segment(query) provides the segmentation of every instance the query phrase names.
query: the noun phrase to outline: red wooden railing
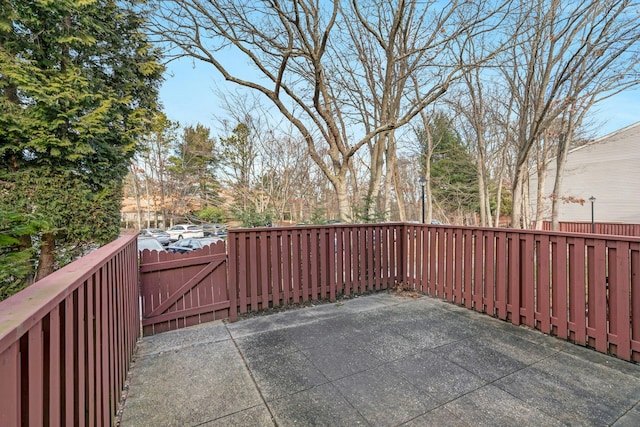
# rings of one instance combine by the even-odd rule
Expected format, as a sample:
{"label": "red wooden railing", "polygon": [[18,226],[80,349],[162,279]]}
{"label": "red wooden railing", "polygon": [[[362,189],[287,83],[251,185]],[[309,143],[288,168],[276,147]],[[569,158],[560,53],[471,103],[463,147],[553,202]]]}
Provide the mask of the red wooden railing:
{"label": "red wooden railing", "polygon": [[[640,361],[640,238],[540,231],[405,224],[381,224],[235,230],[228,234],[228,295],[221,290],[213,301],[204,298],[214,311],[224,313],[228,306],[230,320],[235,320],[239,313],[276,306],[384,289],[401,282],[431,296],[440,298],[516,324],[523,324],[627,360]],[[111,425],[140,329],[137,250],[135,236],[130,235],[113,242],[0,303],[0,425]],[[185,306],[177,290],[156,294],[176,297],[176,310],[182,310],[198,322],[211,317],[196,305]],[[189,293],[205,274],[202,268],[182,286]],[[154,275],[165,267],[147,267]],[[155,311],[168,303],[163,297]],[[185,257],[191,264],[198,254]]]}
{"label": "red wooden railing", "polygon": [[138,302],[138,270],[136,236],[128,234],[39,281],[16,295],[0,303],[0,426],[37,425],[64,426],[107,426],[112,424],[140,329]]}
{"label": "red wooden railing", "polygon": [[379,225],[339,225],[327,226],[250,229],[229,231],[227,240],[229,261],[229,280],[231,304],[231,320],[236,320],[237,314],[269,307],[322,299],[335,300],[337,295],[363,293],[373,290],[385,289],[397,282],[401,275],[397,260],[402,258],[402,247],[400,243],[402,224],[388,224]]}
{"label": "red wooden railing", "polygon": [[516,325],[523,324],[582,345],[589,345],[601,352],[614,354],[625,360],[640,361],[640,238],[518,230],[408,225],[404,229],[407,255],[404,259],[404,280],[421,292],[509,321]]}
{"label": "red wooden railing", "polygon": [[[594,234],[602,234],[622,236],[640,236],[640,224],[603,223],[599,222],[593,223]],[[578,233],[591,233],[592,225],[590,222],[559,222],[559,231],[563,232]],[[547,231],[551,231],[551,222],[545,221],[543,224],[543,230]]]}

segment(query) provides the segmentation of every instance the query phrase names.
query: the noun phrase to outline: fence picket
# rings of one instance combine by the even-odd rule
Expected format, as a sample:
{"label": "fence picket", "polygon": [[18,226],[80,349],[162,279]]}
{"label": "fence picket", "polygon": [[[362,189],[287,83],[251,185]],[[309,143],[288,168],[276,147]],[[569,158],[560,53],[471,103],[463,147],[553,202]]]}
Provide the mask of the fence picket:
{"label": "fence picket", "polygon": [[465,297],[463,300],[463,291],[466,287],[462,281],[464,264],[463,251],[464,244],[463,239],[463,230],[451,230],[452,238],[453,246],[452,250],[453,254],[452,263],[452,280],[454,292],[454,297],[457,304],[465,304],[469,309],[471,306],[471,298],[466,297],[467,292],[465,292]]}
{"label": "fence picket", "polygon": [[520,258],[521,274],[520,284],[521,292],[520,314],[523,318],[523,323],[528,326],[533,328],[535,325],[535,310],[534,306],[535,300],[535,277],[534,279],[535,246],[534,235],[530,234],[526,234],[521,242],[521,249],[523,252]]}
{"label": "fence picket", "polygon": [[609,330],[610,332],[609,341],[615,345],[615,354],[619,357],[626,360],[630,360],[631,356],[630,339],[630,303],[629,298],[630,294],[629,267],[629,242],[625,241],[618,241],[609,246],[609,301],[610,309]]}
{"label": "fence picket", "polygon": [[542,235],[537,238],[536,250],[535,254],[536,258],[536,268],[534,272],[535,276],[536,292],[535,310],[536,312],[536,325],[542,332],[547,334],[551,332],[551,280],[550,276],[551,272],[550,265],[550,240],[548,235]]}
{"label": "fence picket", "polygon": [[522,301],[521,298],[521,282],[522,278],[521,266],[522,244],[519,233],[511,232],[508,235],[508,262],[507,266],[508,270],[507,301],[507,310],[510,315],[511,322],[515,325],[521,325],[521,316],[520,309]]}
{"label": "fence picket", "polygon": [[607,289],[608,285],[607,281],[606,262],[606,243],[602,240],[595,240],[588,256],[589,273],[588,276],[589,285],[588,302],[588,327],[593,331],[589,334],[595,339],[593,345],[599,352],[608,352],[607,331],[608,330],[607,323]]}
{"label": "fence picket", "polygon": [[630,245],[631,270],[630,273],[631,280],[630,284],[631,290],[631,340],[632,360],[636,362],[640,361],[640,242]]}
{"label": "fence picket", "polygon": [[[480,270],[484,270],[484,281],[477,272],[475,276],[480,282],[477,288],[482,299],[483,311],[492,316],[496,315],[495,301],[497,300],[495,279],[496,275],[495,268],[495,261],[497,257],[495,250],[495,233],[489,230],[484,233],[477,233],[475,236],[476,244],[476,248],[481,248],[475,253],[481,254],[475,264],[476,268]],[[476,307],[477,312],[481,310]]]}
{"label": "fence picket", "polygon": [[570,298],[569,311],[569,320],[572,331],[570,331],[569,338],[579,344],[586,345],[586,293],[587,285],[585,281],[585,239],[581,238],[572,238],[569,242],[569,294]]}
{"label": "fence picket", "polygon": [[508,313],[507,310],[507,299],[508,295],[507,286],[507,268],[508,264],[507,251],[507,235],[505,232],[496,233],[496,259],[495,263],[496,267],[496,301],[495,299],[498,318],[503,320],[507,320]]}
{"label": "fence picket", "polygon": [[[405,224],[339,225],[302,228],[239,230],[229,231],[227,254],[223,245],[182,257],[174,254],[142,252],[139,267],[134,235],[121,238],[0,303],[0,319],[4,328],[0,334],[0,425],[32,424],[67,425],[108,425],[112,420],[139,333],[138,303],[141,298],[143,313],[158,312],[158,323],[150,324],[143,318],[144,333],[156,333],[216,318],[236,320],[239,313],[312,298],[331,298],[378,289],[403,280],[430,294],[518,324],[522,323],[627,360],[640,360],[640,238],[525,230],[510,230]],[[203,260],[221,259],[223,267],[201,277]],[[142,286],[138,289],[137,272]]]}
{"label": "fence picket", "polygon": [[554,318],[555,334],[564,339],[568,339],[567,310],[568,312],[567,295],[567,236],[558,236],[553,247],[552,282],[552,306]]}
{"label": "fence picket", "polygon": [[17,340],[12,343],[0,353],[0,378],[2,378],[3,385],[0,389],[0,421],[6,425],[17,426],[22,424],[21,417],[22,403],[21,394],[20,361],[20,341]]}

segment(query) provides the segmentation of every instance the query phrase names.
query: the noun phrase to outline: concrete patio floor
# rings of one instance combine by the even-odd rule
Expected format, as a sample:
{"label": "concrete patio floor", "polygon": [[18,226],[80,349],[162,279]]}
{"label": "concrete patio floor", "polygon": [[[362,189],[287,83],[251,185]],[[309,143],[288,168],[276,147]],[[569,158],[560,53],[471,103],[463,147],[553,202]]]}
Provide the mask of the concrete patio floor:
{"label": "concrete patio floor", "polygon": [[148,426],[530,426],[590,425],[640,426],[640,365],[629,363],[435,299],[424,297],[416,299],[381,293],[335,303],[244,319],[235,323],[215,322],[141,339],[137,355],[129,375],[129,389],[121,419],[121,427]]}

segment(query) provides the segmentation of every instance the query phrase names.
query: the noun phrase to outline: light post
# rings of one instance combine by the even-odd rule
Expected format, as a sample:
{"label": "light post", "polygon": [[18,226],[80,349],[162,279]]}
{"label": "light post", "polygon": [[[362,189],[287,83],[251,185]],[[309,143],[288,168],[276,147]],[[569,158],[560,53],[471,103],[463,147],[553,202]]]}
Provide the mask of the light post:
{"label": "light post", "polygon": [[596,200],[597,199],[593,196],[592,195],[589,199],[589,200],[591,203],[591,233],[594,234],[595,232],[594,213],[594,203]]}
{"label": "light post", "polygon": [[421,196],[421,203],[422,207],[421,211],[422,217],[422,222],[424,225],[425,221],[425,186],[427,181],[425,177],[420,177],[419,182],[421,185],[421,191],[422,189]]}

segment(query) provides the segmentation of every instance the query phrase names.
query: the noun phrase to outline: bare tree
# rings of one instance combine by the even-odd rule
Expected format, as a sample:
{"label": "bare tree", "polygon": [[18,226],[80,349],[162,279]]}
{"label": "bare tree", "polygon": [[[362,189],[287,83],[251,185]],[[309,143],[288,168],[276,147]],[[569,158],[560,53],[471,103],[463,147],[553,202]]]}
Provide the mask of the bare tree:
{"label": "bare tree", "polygon": [[[314,161],[319,165],[336,190],[342,215],[347,214],[347,179],[348,165],[352,155],[360,147],[349,145],[341,133],[333,112],[340,108],[331,90],[324,64],[327,52],[327,41],[335,26],[340,2],[323,5],[300,1],[283,4],[268,1],[248,2],[225,1],[213,2],[191,0],[157,2],[155,29],[161,41],[170,43],[177,48],[176,56],[188,56],[212,64],[226,80],[261,93],[274,103],[278,109],[300,132]],[[242,57],[253,66],[259,75],[245,78],[231,71],[238,57]],[[328,144],[331,163],[325,163],[318,151],[315,130]],[[234,61],[224,62],[221,50],[234,55]]]}
{"label": "bare tree", "polygon": [[262,172],[259,181],[260,189],[265,195],[268,208],[272,210],[278,219],[293,218],[293,213],[291,208],[295,199],[307,199],[308,195],[310,199],[314,199],[313,195],[308,193],[307,189],[311,186],[311,177],[314,168],[309,159],[303,151],[304,145],[288,136],[280,135],[272,138],[267,145],[261,146],[259,156],[260,168]]}
{"label": "bare tree", "polygon": [[[523,197],[523,185],[528,174],[528,160],[533,146],[540,143],[546,130],[561,116],[565,122],[560,141],[558,160],[561,164],[575,129],[590,106],[598,100],[638,84],[638,56],[634,49],[640,37],[640,24],[637,19],[639,8],[635,2],[624,0],[577,2],[579,1],[541,0],[533,2],[523,2],[508,29],[516,33],[515,40],[511,47],[502,72],[510,91],[517,96],[514,114],[517,132],[517,154],[512,185],[513,201],[512,227],[522,227]],[[562,173],[562,167],[558,167],[559,177]]]}
{"label": "bare tree", "polygon": [[439,140],[434,140],[430,124],[433,113],[423,109],[420,114],[421,121],[419,127],[418,125],[415,131],[419,145],[418,150],[419,153],[420,173],[419,177],[425,179],[425,220],[428,224],[431,221],[433,212],[433,194],[431,188],[432,183],[431,176],[431,160]]}
{"label": "bare tree", "polygon": [[223,171],[225,179],[225,184],[233,191],[234,204],[243,211],[256,206],[255,195],[252,186],[256,176],[255,166],[257,157],[256,140],[252,131],[252,126],[244,122],[236,124],[229,136],[218,138],[221,154]]}
{"label": "bare tree", "polygon": [[[131,162],[129,175],[133,182],[133,194],[136,199],[136,207],[138,214],[138,228],[143,227],[141,222],[143,207],[146,213],[146,228],[151,227],[151,219],[154,218],[154,226],[158,226],[160,214],[164,222],[168,218],[170,205],[168,189],[172,184],[167,182],[168,176],[166,164],[171,148],[175,144],[177,137],[176,132],[178,128],[178,124],[167,119],[164,114],[160,113],[155,116],[150,128],[150,132],[138,141],[138,150]],[[142,202],[143,198],[145,202],[143,206]]]}
{"label": "bare tree", "polygon": [[536,203],[535,222],[534,229],[542,229],[544,214],[543,191],[547,175],[547,171],[548,163],[552,155],[556,154],[557,144],[560,134],[551,127],[545,131],[535,149],[535,160],[537,180],[536,197]]}
{"label": "bare tree", "polygon": [[[136,206],[136,225],[138,230],[142,228],[142,217],[141,194],[141,189],[140,180],[138,175],[141,170],[137,166],[135,159],[132,159],[129,166],[129,172],[125,182],[124,190],[125,196],[128,194],[132,194],[135,200]],[[124,226],[128,228],[129,227],[128,222]]]}
{"label": "bare tree", "polygon": [[[495,3],[459,2],[442,3],[434,1],[423,2],[407,1],[366,3],[362,5],[352,0],[352,18],[346,20],[345,24],[357,55],[355,63],[350,57],[342,57],[340,67],[349,70],[345,77],[345,83],[352,89],[349,93],[353,110],[359,112],[366,130],[375,129],[386,123],[395,122],[406,123],[440,98],[452,83],[463,76],[467,71],[478,67],[494,53],[491,49],[477,50],[476,57],[463,56],[461,47],[474,38],[493,28],[499,21],[503,5]],[[374,210],[374,204],[383,190],[388,199],[378,204],[388,211],[391,186],[402,187],[397,167],[397,127],[378,134],[369,141],[371,178],[369,182],[366,200],[370,203],[369,210]],[[403,191],[395,194],[400,219],[405,220]]]}
{"label": "bare tree", "polygon": [[481,70],[477,68],[464,75],[463,93],[458,96],[454,96],[450,101],[454,109],[458,114],[461,124],[460,128],[470,148],[475,155],[476,173],[478,183],[480,226],[488,226],[491,221],[491,211],[490,204],[488,162],[489,157],[487,144],[488,132],[490,128],[491,115],[488,110],[490,101],[485,100],[488,95],[481,77]]}
{"label": "bare tree", "polygon": [[231,136],[218,137],[219,145],[223,152],[221,164],[227,186],[231,188],[237,201],[245,210],[248,208],[260,213],[268,211],[274,215],[274,219],[309,219],[311,210],[302,206],[315,206],[316,195],[310,193],[312,175],[317,174],[317,169],[306,153],[304,141],[297,140],[293,137],[296,133],[290,124],[277,120],[255,94],[225,92],[218,90],[217,93],[227,117],[219,118],[223,129]]}
{"label": "bare tree", "polygon": [[[507,159],[513,148],[513,127],[509,117],[514,97],[500,88],[492,78],[478,68],[467,73],[461,85],[455,90],[450,92],[446,98],[447,102],[457,113],[458,128],[463,136],[469,151],[474,156],[478,186],[480,222],[480,226],[499,226],[502,203],[502,194],[508,163]],[[494,213],[492,217],[492,204]]]}
{"label": "bare tree", "polygon": [[[491,171],[496,172],[495,176],[500,182],[504,163],[499,153],[506,153],[504,148],[508,143],[508,138],[501,138],[497,135],[509,136],[509,122],[499,119],[512,101],[497,86],[495,80],[495,71],[501,65],[498,61],[499,56],[513,40],[513,34],[496,32],[490,34],[482,33],[457,47],[466,53],[462,60],[472,63],[481,61],[486,52],[491,52],[490,58],[479,67],[470,68],[463,76],[460,83],[446,98],[447,103],[456,113],[458,123],[469,150],[474,156],[477,176],[480,226],[492,225],[490,184],[492,180]],[[501,194],[499,185],[496,197],[499,198]]]}
{"label": "bare tree", "polygon": [[[352,5],[359,29],[352,34],[370,36],[380,47],[356,60],[372,64],[382,62],[388,65],[370,70],[384,70],[374,78],[382,78],[381,85],[367,87],[361,69],[345,68],[345,64],[359,54],[354,47],[354,40],[343,32],[352,14],[345,14],[347,1],[320,2],[305,0],[296,0],[285,3],[264,0],[251,2],[223,1],[156,1],[154,29],[159,41],[175,46],[174,57],[186,56],[209,63],[228,81],[262,94],[295,126],[305,142],[309,154],[335,190],[340,218],[349,217],[348,187],[351,164],[356,153],[378,135],[382,135],[381,145],[392,141],[390,149],[395,152],[394,140],[387,137],[388,133],[406,124],[445,91],[452,79],[460,73],[451,56],[456,52],[448,48],[450,41],[460,37],[468,37],[487,29],[485,23],[499,10],[485,2],[452,1],[445,6],[439,2],[397,1],[383,1],[364,12],[354,1]],[[358,111],[373,111],[374,100],[366,96],[354,96],[353,91],[370,94],[379,92],[380,86],[386,90],[377,102],[381,108],[376,118],[363,127],[361,120],[354,120]],[[408,91],[402,86],[410,74],[417,74],[421,85],[417,96],[407,98]],[[251,66],[253,73],[237,69],[238,58],[243,58]],[[356,111],[352,100],[360,98]]]}

